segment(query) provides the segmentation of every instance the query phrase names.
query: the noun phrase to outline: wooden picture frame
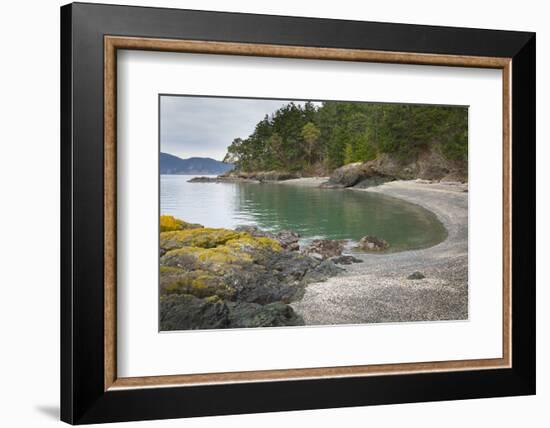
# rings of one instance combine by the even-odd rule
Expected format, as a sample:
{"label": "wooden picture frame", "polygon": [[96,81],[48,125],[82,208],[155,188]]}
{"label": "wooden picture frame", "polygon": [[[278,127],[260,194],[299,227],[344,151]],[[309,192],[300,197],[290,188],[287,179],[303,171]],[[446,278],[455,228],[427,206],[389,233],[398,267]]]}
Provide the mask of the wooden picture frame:
{"label": "wooden picture frame", "polygon": [[[62,420],[73,424],[240,413],[529,394],[535,393],[535,267],[534,262],[535,50],[535,35],[529,33],[360,22],[87,4],[74,4],[61,7],[62,237],[61,354]],[[503,291],[503,358],[396,364],[122,378],[116,372],[116,51],[120,49],[335,60],[489,68],[501,69],[503,74]]]}

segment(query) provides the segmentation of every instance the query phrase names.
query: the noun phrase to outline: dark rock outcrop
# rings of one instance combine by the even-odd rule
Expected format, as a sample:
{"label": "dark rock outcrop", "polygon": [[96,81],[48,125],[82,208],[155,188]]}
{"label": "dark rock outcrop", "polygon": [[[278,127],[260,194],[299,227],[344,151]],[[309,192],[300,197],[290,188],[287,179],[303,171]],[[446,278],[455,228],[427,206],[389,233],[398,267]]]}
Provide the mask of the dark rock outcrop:
{"label": "dark rock outcrop", "polygon": [[322,187],[349,187],[353,186],[363,179],[368,176],[363,163],[358,162],[348,164],[334,170],[330,177],[329,181]]}
{"label": "dark rock outcrop", "polygon": [[218,177],[198,176],[187,180],[187,182],[192,183],[217,183],[221,181]]}
{"label": "dark rock outcrop", "polygon": [[290,325],[295,326],[304,324],[303,319],[295,313],[291,306],[280,302],[276,302],[263,305],[255,303],[224,301],[216,297],[203,299],[184,294],[166,296],[161,299],[160,314],[160,326],[162,331],[200,329],[243,328],[249,328],[269,326],[273,327]]}
{"label": "dark rock outcrop", "polygon": [[292,325],[293,326],[304,325],[304,321],[300,316],[296,314],[291,306],[283,303],[277,302],[264,305],[242,302],[227,302],[227,306],[229,310],[229,328],[251,328],[267,326],[275,327]]}
{"label": "dark rock outcrop", "polygon": [[193,183],[243,183],[241,182],[257,183],[258,180],[251,178],[240,177],[236,175],[222,175],[214,177],[202,176],[193,177],[186,182]]}
{"label": "dark rock outcrop", "polygon": [[282,248],[292,251],[299,251],[299,241],[300,235],[295,232],[287,230],[284,230],[275,234],[274,235],[274,239],[280,244]]}
{"label": "dark rock outcrop", "polygon": [[204,329],[212,329],[227,328],[229,325],[229,311],[226,305],[217,299],[201,299],[190,295],[185,294],[181,295],[172,295],[162,297],[160,303],[160,327],[162,331],[175,330]]}
{"label": "dark rock outcrop", "polygon": [[200,176],[193,178],[187,181],[193,183],[222,183],[227,182],[231,183],[240,182],[258,182],[281,181],[298,178],[300,178],[300,174],[282,171],[265,171],[249,172],[239,171],[237,172],[231,172],[214,177]]}
{"label": "dark rock outcrop", "polygon": [[300,178],[299,174],[286,171],[256,171],[252,172],[238,171],[234,171],[218,176],[218,180],[238,180],[261,181],[259,182],[268,181],[282,181],[291,179]]}
{"label": "dark rock outcrop", "polygon": [[305,283],[318,282],[324,281],[329,278],[336,275],[344,269],[338,267],[332,260],[328,259],[322,261],[318,264],[314,268],[307,271],[304,276],[303,279]]}

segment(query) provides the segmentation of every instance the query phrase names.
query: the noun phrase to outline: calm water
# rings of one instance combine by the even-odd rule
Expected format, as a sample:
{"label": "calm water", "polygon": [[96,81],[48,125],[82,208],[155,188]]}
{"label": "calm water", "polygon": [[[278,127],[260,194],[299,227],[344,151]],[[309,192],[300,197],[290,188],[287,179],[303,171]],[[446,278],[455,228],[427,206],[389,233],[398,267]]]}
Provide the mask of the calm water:
{"label": "calm water", "polygon": [[205,226],[233,228],[238,225],[247,224],[274,231],[288,229],[298,232],[306,241],[314,238],[347,239],[356,241],[369,234],[385,239],[389,242],[393,251],[423,248],[437,244],[445,238],[447,233],[444,227],[434,214],[419,206],[386,196],[373,193],[345,190],[310,188],[278,184],[236,183],[187,183],[192,176],[174,175],[161,175],[161,214],[173,215],[186,221],[199,223]]}

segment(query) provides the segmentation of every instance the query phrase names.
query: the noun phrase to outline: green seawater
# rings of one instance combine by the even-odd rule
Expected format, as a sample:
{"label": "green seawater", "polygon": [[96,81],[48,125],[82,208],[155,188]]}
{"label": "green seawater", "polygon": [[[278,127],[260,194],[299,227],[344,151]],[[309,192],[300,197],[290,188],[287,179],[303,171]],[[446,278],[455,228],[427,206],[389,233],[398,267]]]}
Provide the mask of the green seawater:
{"label": "green seawater", "polygon": [[444,240],[447,235],[446,229],[433,213],[418,205],[380,194],[350,190],[312,188],[272,183],[187,183],[192,176],[176,175],[162,175],[160,183],[160,213],[175,216],[189,222],[199,223],[209,227],[233,228],[238,225],[256,225],[263,229],[274,231],[288,229],[298,232],[305,241],[318,238],[358,240],[365,235],[374,235],[390,242],[390,252],[430,247]]}

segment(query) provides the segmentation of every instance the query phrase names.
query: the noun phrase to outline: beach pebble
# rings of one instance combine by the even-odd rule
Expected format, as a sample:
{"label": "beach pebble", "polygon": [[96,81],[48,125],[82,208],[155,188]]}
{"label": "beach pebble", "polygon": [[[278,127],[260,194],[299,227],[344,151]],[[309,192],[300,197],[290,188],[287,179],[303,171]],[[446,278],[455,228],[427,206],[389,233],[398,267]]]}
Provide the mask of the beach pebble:
{"label": "beach pebble", "polygon": [[415,271],[407,277],[407,279],[412,280],[417,280],[424,279],[425,277],[425,275],[418,271]]}

